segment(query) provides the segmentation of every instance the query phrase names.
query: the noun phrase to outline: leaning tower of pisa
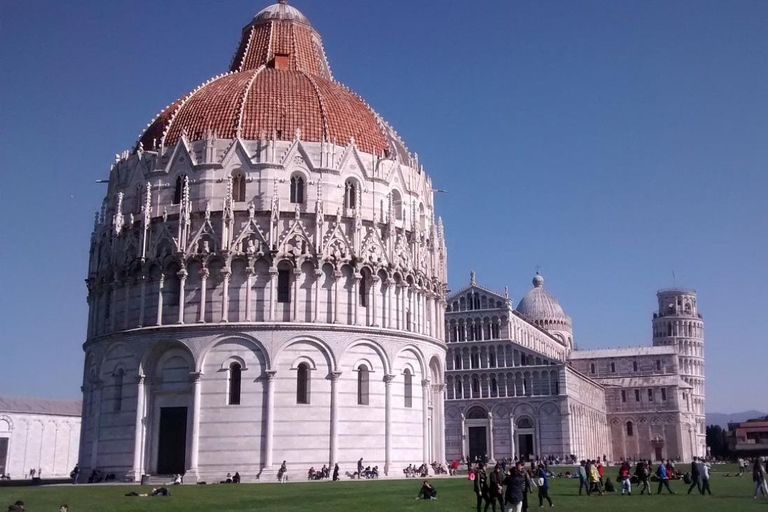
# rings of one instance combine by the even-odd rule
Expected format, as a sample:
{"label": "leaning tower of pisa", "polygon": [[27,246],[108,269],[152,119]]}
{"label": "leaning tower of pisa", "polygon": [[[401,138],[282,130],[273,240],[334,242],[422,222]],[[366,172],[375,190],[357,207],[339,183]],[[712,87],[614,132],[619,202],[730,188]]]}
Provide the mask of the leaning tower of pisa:
{"label": "leaning tower of pisa", "polygon": [[706,452],[705,417],[705,372],[704,349],[704,325],[702,316],[698,311],[696,291],[676,288],[661,290],[657,293],[658,301],[658,310],[653,316],[653,346],[676,346],[678,353],[678,371],[682,379],[692,387],[688,392],[683,392],[679,398],[681,401],[679,409],[691,420],[684,420],[683,433],[689,435],[691,456],[704,456]]}

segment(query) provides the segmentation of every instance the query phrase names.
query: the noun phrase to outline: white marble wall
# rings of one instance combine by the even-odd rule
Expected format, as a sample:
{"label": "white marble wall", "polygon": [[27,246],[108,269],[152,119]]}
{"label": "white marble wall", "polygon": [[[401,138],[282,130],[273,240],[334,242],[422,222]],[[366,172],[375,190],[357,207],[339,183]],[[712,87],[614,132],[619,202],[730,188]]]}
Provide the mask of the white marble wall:
{"label": "white marble wall", "polygon": [[81,421],[79,417],[33,414],[9,413],[0,413],[0,438],[9,438],[6,473],[15,479],[27,478],[31,469],[42,470],[42,478],[67,477],[77,461]]}

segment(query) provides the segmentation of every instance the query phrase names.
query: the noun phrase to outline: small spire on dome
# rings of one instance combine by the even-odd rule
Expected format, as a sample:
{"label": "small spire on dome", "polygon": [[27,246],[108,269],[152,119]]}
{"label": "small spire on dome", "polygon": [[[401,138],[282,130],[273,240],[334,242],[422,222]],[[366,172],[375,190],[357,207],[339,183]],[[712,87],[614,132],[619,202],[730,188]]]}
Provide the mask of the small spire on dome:
{"label": "small spire on dome", "polygon": [[544,282],[544,278],[541,275],[538,270],[537,270],[535,275],[532,281],[534,287],[542,287]]}
{"label": "small spire on dome", "polygon": [[473,269],[470,273],[470,284],[472,285],[476,285],[476,274],[474,270]]}

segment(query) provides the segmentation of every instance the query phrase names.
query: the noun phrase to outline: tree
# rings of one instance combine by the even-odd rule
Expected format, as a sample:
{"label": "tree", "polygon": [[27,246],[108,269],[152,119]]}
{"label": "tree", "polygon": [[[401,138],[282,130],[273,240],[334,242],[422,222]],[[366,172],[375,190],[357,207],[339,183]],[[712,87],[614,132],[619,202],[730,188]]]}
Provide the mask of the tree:
{"label": "tree", "polygon": [[727,432],[720,425],[710,425],[706,427],[706,442],[710,449],[712,457],[727,458],[730,453],[727,441]]}

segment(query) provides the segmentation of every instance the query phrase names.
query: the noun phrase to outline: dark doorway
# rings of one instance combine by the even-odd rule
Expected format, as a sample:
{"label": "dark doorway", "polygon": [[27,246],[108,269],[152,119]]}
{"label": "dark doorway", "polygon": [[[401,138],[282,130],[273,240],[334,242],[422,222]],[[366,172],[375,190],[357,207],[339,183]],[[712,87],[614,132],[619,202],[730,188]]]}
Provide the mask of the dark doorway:
{"label": "dark doorway", "polygon": [[663,460],[662,457],[662,447],[661,445],[657,445],[654,447],[655,455],[655,459],[656,461],[660,461]]}
{"label": "dark doorway", "polygon": [[533,434],[518,434],[518,446],[519,456],[527,460],[534,454]]}
{"label": "dark doorway", "polygon": [[469,456],[471,461],[479,460],[485,461],[485,458],[487,454],[487,450],[486,427],[468,427],[469,439]]}
{"label": "dark doorway", "polygon": [[0,438],[0,475],[3,475],[7,473],[6,469],[8,456],[8,452],[9,438]]}
{"label": "dark doorway", "polygon": [[160,409],[160,421],[158,441],[158,456],[157,473],[163,475],[181,474],[185,473],[186,457],[186,441],[187,407],[165,407]]}

